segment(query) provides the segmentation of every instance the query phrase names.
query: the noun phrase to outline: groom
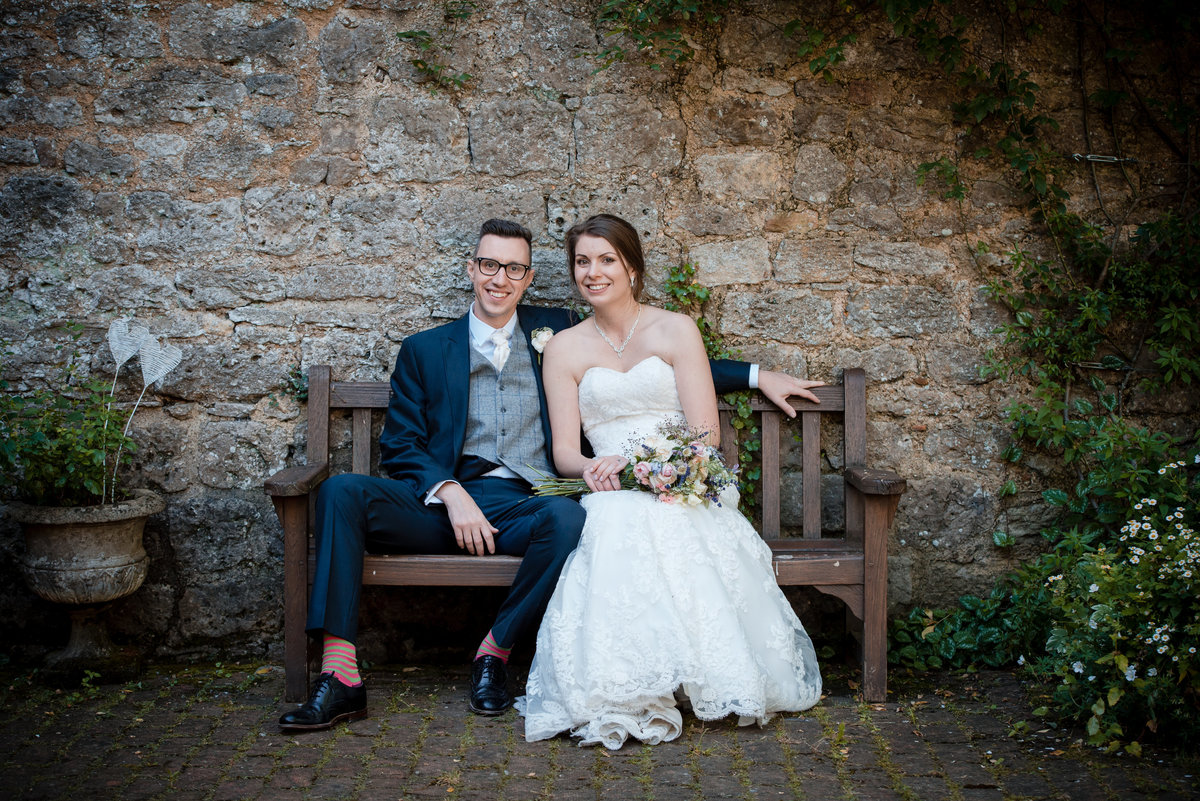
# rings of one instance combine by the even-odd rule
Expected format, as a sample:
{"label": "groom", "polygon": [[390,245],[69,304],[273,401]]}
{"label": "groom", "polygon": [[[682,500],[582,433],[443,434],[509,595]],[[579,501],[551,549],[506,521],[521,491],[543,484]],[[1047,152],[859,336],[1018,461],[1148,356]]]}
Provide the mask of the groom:
{"label": "groom", "polygon": [[[355,650],[363,553],[452,553],[524,555],[511,589],[475,655],[469,697],[470,709],[481,715],[501,715],[511,704],[505,664],[515,642],[536,629],[565,560],[578,543],[585,512],[573,499],[531,495],[539,473],[552,473],[549,420],[540,371],[540,348],[531,341],[543,329],[558,331],[579,321],[570,311],[517,305],[533,279],[530,231],[517,223],[494,219],[483,223],[474,255],[466,264],[475,297],[469,313],[453,322],[412,336],[403,341],[391,379],[391,397],[380,441],[380,470],[387,478],[342,473],[323,482],[316,501],[316,566],[310,598],[307,631],[323,643],[322,671],[308,702],[279,718],[282,730],[316,730],[367,716],[366,697]],[[759,371],[758,388],[790,414],[786,396],[799,395],[815,400],[806,388],[815,385],[781,373]],[[750,387],[751,364],[714,360],[711,365],[718,394]]]}

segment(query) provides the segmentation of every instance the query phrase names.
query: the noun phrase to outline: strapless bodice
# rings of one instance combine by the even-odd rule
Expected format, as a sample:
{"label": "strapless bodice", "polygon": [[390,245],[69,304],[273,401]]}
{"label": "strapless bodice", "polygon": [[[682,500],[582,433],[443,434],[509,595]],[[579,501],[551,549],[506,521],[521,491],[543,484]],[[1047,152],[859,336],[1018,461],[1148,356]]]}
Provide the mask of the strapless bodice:
{"label": "strapless bodice", "polygon": [[595,455],[630,454],[633,445],[655,431],[661,422],[668,419],[681,419],[683,415],[676,385],[673,367],[658,356],[650,356],[634,365],[625,372],[603,367],[592,367],[586,371],[579,384],[579,403],[582,426]]}

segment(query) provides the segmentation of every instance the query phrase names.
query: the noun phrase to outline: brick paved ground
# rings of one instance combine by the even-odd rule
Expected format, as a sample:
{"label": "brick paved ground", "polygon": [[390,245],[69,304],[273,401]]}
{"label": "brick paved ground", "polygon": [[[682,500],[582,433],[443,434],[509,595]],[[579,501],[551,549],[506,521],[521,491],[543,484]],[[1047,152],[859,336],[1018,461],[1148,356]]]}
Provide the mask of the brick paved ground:
{"label": "brick paved ground", "polygon": [[1111,799],[1115,801],[1198,798],[1197,759],[1151,752],[1142,760],[1103,754],[1055,731],[1039,732],[1021,685],[1009,673],[930,677],[919,685],[899,686],[890,703],[869,706],[854,699],[844,676],[832,675],[827,698],[807,714],[778,718],[765,728],[700,723],[689,716],[681,739],[655,748],[629,744],[618,753],[576,747],[567,740],[525,744],[520,718],[511,712],[495,720],[472,716],[464,705],[467,670],[426,667],[371,671],[370,719],[322,733],[285,737],[274,723],[282,709],[282,673],[276,666],[154,669],[135,684],[59,692],[11,679],[0,692],[0,799],[277,799],[656,799],[901,799],[905,801],[1055,799]]}

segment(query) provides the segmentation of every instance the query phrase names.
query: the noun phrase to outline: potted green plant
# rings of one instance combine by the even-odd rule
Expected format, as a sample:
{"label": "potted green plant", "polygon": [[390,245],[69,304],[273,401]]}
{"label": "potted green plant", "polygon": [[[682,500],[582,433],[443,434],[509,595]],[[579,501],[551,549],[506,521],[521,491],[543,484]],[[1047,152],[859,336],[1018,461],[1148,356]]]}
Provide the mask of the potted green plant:
{"label": "potted green plant", "polygon": [[[73,624],[68,647],[48,657],[49,668],[70,672],[111,661],[115,653],[98,613],[107,603],[135,592],[145,579],[149,560],[141,542],[146,518],[164,509],[164,500],[151,490],[125,489],[123,470],[132,460],[135,444],[129,433],[132,418],[147,389],[177,365],[182,355],[177,347],[160,345],[145,327],[118,320],[109,327],[107,341],[116,365],[111,386],[97,378],[79,378],[79,351],[68,356],[58,386],[18,392],[0,378],[0,470],[8,480],[0,488],[9,514],[24,530],[26,549],[21,568],[31,589],[43,599],[68,605]],[[123,365],[136,356],[141,366],[143,390],[132,410],[116,402],[117,378]],[[81,327],[72,326],[77,341]]]}

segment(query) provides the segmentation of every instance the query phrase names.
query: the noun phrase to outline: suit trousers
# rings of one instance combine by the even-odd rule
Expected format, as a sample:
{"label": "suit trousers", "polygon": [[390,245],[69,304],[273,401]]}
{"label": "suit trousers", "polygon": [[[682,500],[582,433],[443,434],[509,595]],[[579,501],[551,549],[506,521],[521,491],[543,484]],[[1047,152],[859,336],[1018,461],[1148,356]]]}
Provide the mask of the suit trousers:
{"label": "suit trousers", "polygon": [[[357,635],[364,552],[426,554],[466,553],[458,546],[444,505],[426,505],[407,482],[352,473],[333,476],[321,484],[316,501],[316,567],[309,602],[307,631],[317,637],[322,631],[354,642]],[[536,631],[566,558],[578,544],[586,512],[570,498],[533,496],[530,486],[521,480],[482,477],[461,482],[491,524],[500,530],[494,538],[497,553],[525,557],[490,630],[499,646],[509,648],[522,637]]]}

